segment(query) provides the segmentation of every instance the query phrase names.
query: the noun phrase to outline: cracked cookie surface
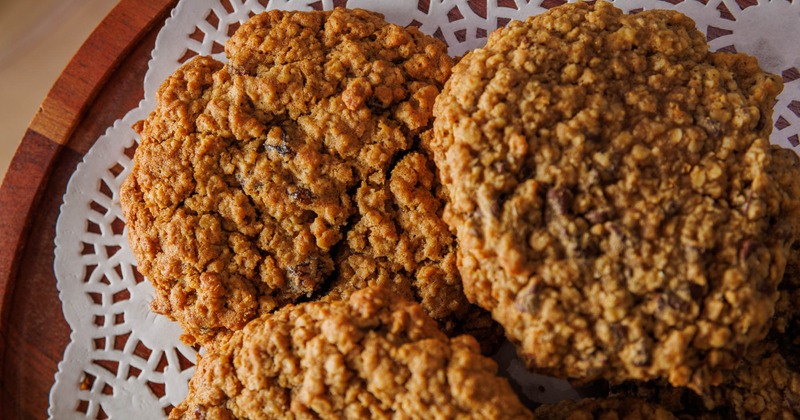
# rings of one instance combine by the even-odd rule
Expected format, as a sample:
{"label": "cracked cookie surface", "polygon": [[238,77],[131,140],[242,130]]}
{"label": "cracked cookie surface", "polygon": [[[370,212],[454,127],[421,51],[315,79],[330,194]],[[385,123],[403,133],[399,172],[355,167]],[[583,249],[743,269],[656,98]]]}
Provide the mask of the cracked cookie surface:
{"label": "cracked cookie surface", "polygon": [[[415,150],[418,135],[430,127],[433,102],[453,65],[444,44],[414,29],[388,24],[378,14],[360,10],[337,9],[331,12],[269,12],[255,16],[241,27],[226,44],[227,65],[202,56],[184,65],[159,88],[157,109],[136,127],[141,137],[131,174],[122,186],[121,197],[131,245],[142,272],[157,288],[152,308],[181,322],[188,343],[209,344],[219,335],[240,329],[251,319],[291,302],[319,297],[347,265],[358,265],[360,286],[384,282],[399,293],[422,302],[426,309],[446,328],[457,317],[490,318],[465,300],[454,262],[457,244],[441,220],[441,204],[433,198],[437,189],[432,163]],[[345,299],[357,286],[337,281],[333,295]]]}
{"label": "cracked cookie surface", "polygon": [[353,293],[346,301],[314,302],[291,305],[252,321],[228,341],[201,358],[190,384],[190,396],[169,414],[171,419],[301,418],[532,418],[530,413],[520,402],[504,378],[496,376],[497,366],[492,360],[480,355],[478,343],[469,335],[447,338],[419,305],[402,299],[385,289],[369,288]]}
{"label": "cracked cookie surface", "polygon": [[458,248],[455,237],[441,217],[445,201],[432,162],[422,153],[415,151],[405,156],[393,167],[389,181],[382,186],[364,185],[358,189],[354,198],[358,211],[334,257],[337,270],[323,299],[328,300],[343,300],[355,291],[371,286],[386,287],[407,299],[419,302],[429,315],[438,320],[442,329],[449,334],[468,333],[476,337],[481,344],[484,354],[490,354],[502,340],[502,331],[486,312],[466,302],[456,261]]}
{"label": "cracked cookie surface", "polygon": [[768,331],[788,250],[798,233],[797,197],[783,194],[769,169],[776,157],[768,142],[773,101],[783,86],[779,78],[762,72],[754,58],[739,54],[710,53],[704,38],[689,18],[673,11],[655,10],[626,15],[606,2],[564,5],[522,22],[514,22],[492,34],[485,47],[470,52],[457,64],[435,106],[434,137],[426,146],[432,150],[451,201],[444,218],[456,230],[463,255],[459,262],[467,296],[492,313],[532,369],[581,382],[603,377],[613,382],[666,378],[670,383],[702,391],[721,382],[722,372],[734,366],[740,350],[762,339]]}

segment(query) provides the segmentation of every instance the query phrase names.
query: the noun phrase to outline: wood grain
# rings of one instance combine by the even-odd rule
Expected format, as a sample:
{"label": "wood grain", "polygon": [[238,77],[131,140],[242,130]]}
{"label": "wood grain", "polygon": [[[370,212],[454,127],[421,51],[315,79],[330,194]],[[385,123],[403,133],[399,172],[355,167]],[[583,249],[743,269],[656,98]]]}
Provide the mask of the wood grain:
{"label": "wood grain", "polygon": [[53,269],[55,223],[68,180],[84,153],[115,119],[120,118],[142,98],[143,79],[157,32],[177,0],[122,0],[91,35],[69,63],[51,90],[31,123],[11,164],[0,190],[0,281],[0,419],[46,418],[49,391],[59,362],[69,338],[69,327],[64,320],[57,294]]}
{"label": "wood grain", "polygon": [[[154,16],[160,16],[165,5],[173,2],[162,0],[154,0],[137,2],[128,0],[121,2],[92,34],[73,58],[42,104],[30,126],[31,129],[63,145],[68,141],[84,110],[110,73],[133,45],[132,40],[136,41],[143,32],[150,27]],[[127,4],[134,4],[129,8]]]}

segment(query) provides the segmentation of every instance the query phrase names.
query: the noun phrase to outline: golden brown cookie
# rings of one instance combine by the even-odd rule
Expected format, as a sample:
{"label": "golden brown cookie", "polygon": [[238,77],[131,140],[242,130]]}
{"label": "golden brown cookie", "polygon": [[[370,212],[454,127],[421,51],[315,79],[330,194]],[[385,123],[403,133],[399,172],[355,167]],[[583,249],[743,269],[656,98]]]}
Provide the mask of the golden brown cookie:
{"label": "golden brown cookie", "polygon": [[742,359],[733,370],[726,375],[721,386],[712,388],[709,394],[704,397],[704,404],[706,408],[715,412],[730,413],[738,418],[800,418],[800,249],[793,247],[785,274],[780,286],[780,297],[776,305],[772,328],[766,339],[748,348]]}
{"label": "golden brown cookie", "polygon": [[438,320],[442,329],[449,334],[468,333],[475,336],[481,344],[485,354],[489,354],[502,340],[502,331],[486,311],[468,303],[465,298],[456,262],[458,249],[455,237],[441,217],[445,201],[431,161],[422,153],[414,151],[400,159],[392,169],[389,181],[381,186],[362,184],[353,198],[359,210],[347,228],[346,236],[334,255],[336,272],[323,299],[343,300],[355,291],[371,286],[387,287],[406,299],[419,302],[429,315]]}
{"label": "golden brown cookie", "polygon": [[384,289],[370,288],[352,294],[348,301],[314,302],[288,306],[253,321],[218,348],[201,358],[190,384],[190,396],[169,414],[171,419],[240,418],[258,419],[279,418],[531,418],[530,412],[521,404],[505,379],[496,376],[497,365],[491,360],[480,355],[477,342],[470,336],[447,338],[419,305],[402,299]]}
{"label": "golden brown cookie", "polygon": [[738,350],[762,339],[767,334],[788,249],[798,234],[797,197],[784,194],[768,169],[775,156],[769,145],[771,107],[782,86],[779,78],[762,72],[754,58],[739,54],[709,53],[705,39],[688,17],[674,11],[654,10],[627,16],[607,2],[567,4],[492,33],[485,47],[468,53],[456,66],[434,108],[434,138],[429,144],[451,202],[444,219],[456,230],[463,255],[459,263],[467,296],[492,313],[532,369],[582,382],[602,377],[611,380],[666,378],[673,384],[701,390],[721,382],[723,372],[736,364]]}
{"label": "golden brown cookie", "polygon": [[[456,318],[475,316],[489,323],[489,316],[469,304],[463,295],[455,263],[456,242],[441,219],[441,204],[432,163],[415,151],[418,135],[430,128],[433,101],[449,75],[452,62],[443,43],[416,30],[386,23],[378,13],[339,9],[329,12],[268,12],[256,16],[239,28],[226,45],[227,65],[202,56],[184,65],[159,88],[157,109],[136,127],[141,136],[132,171],[122,188],[121,200],[139,270],[156,286],[153,310],[178,320],[186,331],[185,341],[207,344],[219,334],[241,329],[247,321],[288,303],[318,297],[332,287],[339,299],[368,283],[394,282],[396,292],[421,301],[426,309],[451,332]],[[337,280],[355,263],[358,285]]]}
{"label": "golden brown cookie", "polygon": [[[664,383],[628,383],[612,390],[613,394],[637,397],[662,406],[683,418],[727,419],[732,418],[784,418],[800,418],[800,244],[796,244],[790,252],[784,276],[779,287],[780,296],[776,305],[771,330],[764,340],[750,346],[742,355],[735,368],[725,373],[722,385],[710,388],[702,397],[685,388],[674,388]],[[790,160],[796,164],[798,157],[791,151]]]}
{"label": "golden brown cookie", "polygon": [[[750,347],[733,370],[726,372],[721,385],[710,388],[704,396],[699,396],[693,391],[686,388],[674,388],[663,382],[651,383],[627,383],[613,390],[615,395],[634,396],[662,406],[682,418],[726,419],[733,418],[778,418],[791,419],[800,417],[800,339],[800,318],[794,317],[781,334],[773,329],[765,340]],[[782,292],[778,305],[784,307],[790,300],[795,309],[800,303],[800,290],[796,289],[791,292]]]}
{"label": "golden brown cookie", "polygon": [[664,408],[638,399],[622,397],[623,398],[591,399],[585,399],[578,401],[566,400],[556,404],[548,404],[541,406],[534,411],[534,418],[541,420],[586,420],[603,419],[636,420],[654,419],[661,420],[676,419],[676,417]]}

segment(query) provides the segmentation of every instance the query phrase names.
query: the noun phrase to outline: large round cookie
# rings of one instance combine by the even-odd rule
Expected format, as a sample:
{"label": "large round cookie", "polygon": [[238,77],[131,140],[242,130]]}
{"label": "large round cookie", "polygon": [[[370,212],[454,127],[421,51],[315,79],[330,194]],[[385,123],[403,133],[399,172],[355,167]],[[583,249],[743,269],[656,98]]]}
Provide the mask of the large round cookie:
{"label": "large round cookie", "polygon": [[215,350],[201,358],[191,382],[189,396],[169,416],[174,419],[293,418],[487,418],[517,419],[531,418],[531,414],[520,402],[505,379],[495,375],[497,367],[492,360],[480,355],[477,342],[470,336],[447,338],[418,304],[406,301],[383,289],[371,288],[356,292],[346,301],[312,302],[289,306],[256,319]]}
{"label": "large round cookie", "polygon": [[[338,9],[332,12],[270,12],[258,15],[240,27],[226,45],[227,64],[200,57],[184,65],[159,88],[157,110],[136,127],[141,136],[133,168],[122,189],[121,200],[138,268],[157,288],[153,309],[180,321],[187,341],[207,344],[218,335],[242,328],[248,320],[290,302],[318,297],[331,288],[340,299],[365,284],[386,283],[405,296],[422,301],[426,309],[446,327],[457,317],[471,317],[478,312],[464,298],[455,265],[456,243],[443,221],[432,164],[415,150],[418,135],[430,127],[433,102],[450,73],[451,62],[442,43],[413,29],[387,24],[380,15],[360,10]],[[336,280],[348,264],[359,269],[358,285]]]}
{"label": "large round cookie", "polygon": [[607,2],[568,4],[493,33],[485,47],[468,53],[456,66],[434,108],[434,138],[429,144],[452,202],[445,218],[457,232],[463,256],[459,263],[467,296],[493,313],[530,367],[555,375],[583,380],[603,377],[612,380],[666,378],[672,383],[701,390],[722,380],[722,371],[733,366],[739,350],[766,336],[788,250],[798,233],[797,198],[781,192],[767,169],[774,158],[767,138],[771,128],[771,106],[782,86],[779,78],[761,72],[755,59],[739,54],[709,53],[703,36],[688,17],[669,11],[649,11],[627,16]]}

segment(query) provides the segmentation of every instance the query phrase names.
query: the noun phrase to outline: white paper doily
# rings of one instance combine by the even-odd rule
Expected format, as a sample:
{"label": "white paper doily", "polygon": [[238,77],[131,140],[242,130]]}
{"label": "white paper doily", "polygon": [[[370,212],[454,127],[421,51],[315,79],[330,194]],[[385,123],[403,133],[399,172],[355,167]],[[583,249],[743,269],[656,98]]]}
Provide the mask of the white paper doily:
{"label": "white paper doily", "polygon": [[[541,12],[564,1],[556,0],[327,0],[181,0],[158,35],[144,83],[145,99],[101,136],[86,155],[69,182],[56,229],[55,272],[64,314],[73,332],[50,395],[49,417],[57,419],[82,418],[103,419],[162,418],[185,397],[197,351],[179,343],[180,327],[148,309],[154,290],[135,271],[135,260],[127,244],[118,195],[120,185],[129,172],[137,135],[130,127],[154,109],[156,89],[179,65],[195,55],[211,55],[224,61],[223,46],[229,35],[253,14],[270,9],[331,9],[335,6],[358,7],[382,12],[390,23],[415,26],[448,42],[450,54],[457,56],[484,43],[488,34],[501,24]],[[775,106],[772,142],[796,150],[800,144],[800,21],[800,0],[668,0],[617,0],[613,3],[627,12],[651,8],[676,9],[692,17],[707,36],[712,50],[740,51],[757,56],[764,69],[783,76],[785,87]],[[505,347],[497,357],[500,367],[530,399],[545,402],[577,395],[563,382],[547,380],[527,373],[513,357],[513,349]]]}

